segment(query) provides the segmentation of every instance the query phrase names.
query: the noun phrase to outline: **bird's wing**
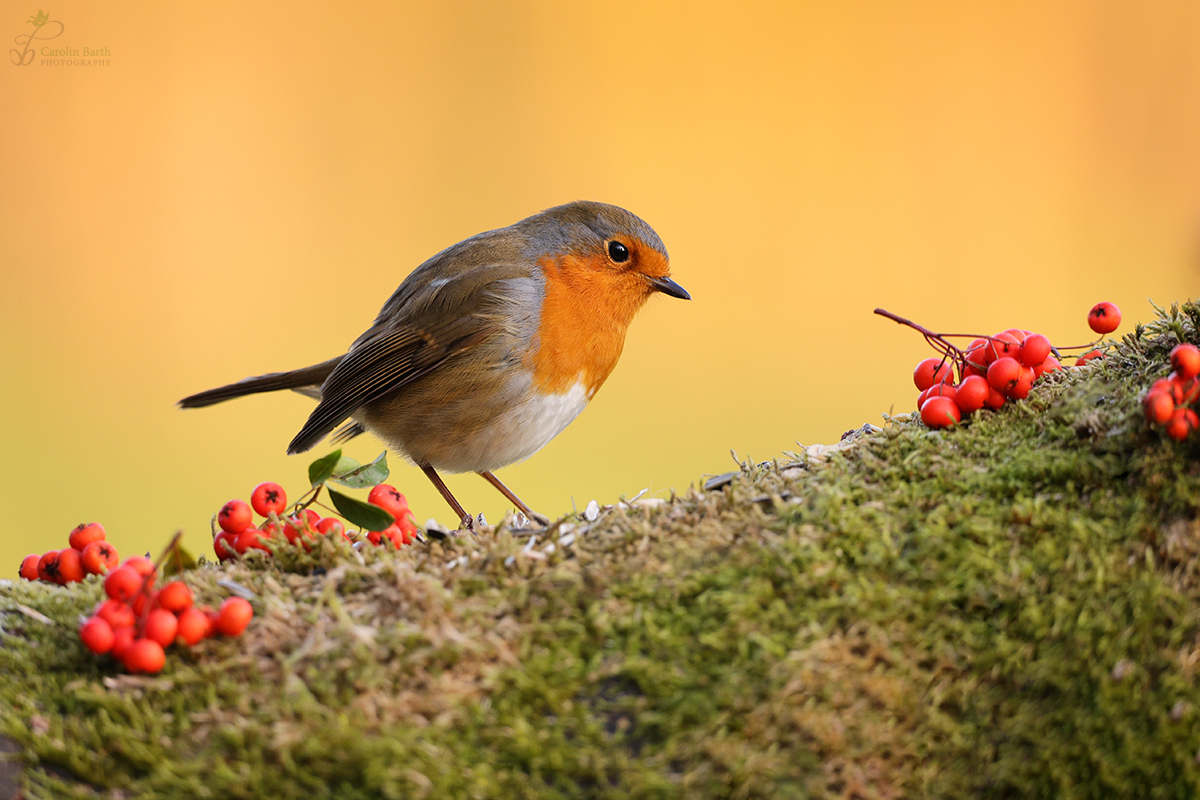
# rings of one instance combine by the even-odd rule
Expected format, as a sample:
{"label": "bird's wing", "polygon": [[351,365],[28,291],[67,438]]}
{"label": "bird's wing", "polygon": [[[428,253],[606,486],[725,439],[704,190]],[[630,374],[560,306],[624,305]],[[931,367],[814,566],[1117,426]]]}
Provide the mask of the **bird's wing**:
{"label": "bird's wing", "polygon": [[496,283],[530,279],[529,267],[507,258],[502,263],[468,264],[436,272],[441,277],[431,280],[428,275],[413,281],[433,260],[417,270],[396,291],[373,326],[356,341],[321,386],[321,401],[289,446],[288,453],[305,452],[358,409],[425,376],[450,359],[505,331],[504,320],[496,312],[497,298]]}
{"label": "bird's wing", "polygon": [[406,326],[380,334],[348,352],[321,388],[322,400],[287,449],[289,453],[302,452],[309,449],[357,409],[426,375],[450,358],[476,345],[485,339],[491,331],[469,317],[462,317],[433,329]]}

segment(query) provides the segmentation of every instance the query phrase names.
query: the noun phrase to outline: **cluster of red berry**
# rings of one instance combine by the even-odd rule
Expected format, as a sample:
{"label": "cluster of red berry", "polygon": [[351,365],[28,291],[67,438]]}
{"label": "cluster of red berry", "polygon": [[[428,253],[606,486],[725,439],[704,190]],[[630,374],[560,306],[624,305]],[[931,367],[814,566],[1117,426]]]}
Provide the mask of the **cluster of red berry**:
{"label": "cluster of red berry", "polygon": [[82,523],[69,534],[69,548],[59,551],[49,551],[43,554],[30,554],[23,559],[19,571],[21,577],[30,580],[38,580],[63,585],[73,582],[80,582],[89,574],[105,574],[119,562],[119,556],[115,547],[106,541],[106,531],[100,523]]}
{"label": "cluster of red berry", "polygon": [[[311,548],[310,540],[317,536],[340,536],[352,542],[357,535],[347,531],[344,523],[336,517],[323,518],[311,508],[296,509],[291,515],[284,517],[287,506],[287,493],[278,483],[266,482],[257,486],[252,492],[249,504],[239,499],[230,500],[217,513],[217,522],[222,531],[215,535],[213,544],[215,553],[221,561],[237,558],[252,549],[271,552],[265,540],[281,530],[289,543]],[[392,486],[381,484],[373,487],[368,497],[368,503],[391,513],[395,522],[383,531],[369,531],[364,538],[377,546],[387,539],[396,547],[411,543],[419,530],[405,497]],[[255,524],[252,511],[265,519],[259,524]]]}
{"label": "cluster of red berry", "polygon": [[[940,358],[928,358],[918,364],[913,374],[914,382],[920,392],[917,403],[923,423],[931,428],[949,427],[982,408],[998,409],[1009,400],[1021,400],[1028,396],[1034,382],[1042,375],[1063,368],[1057,354],[1046,336],[1026,330],[1012,328],[993,335],[975,337],[965,350],[950,343],[949,338],[969,338],[970,334],[939,334],[881,309],[875,312],[918,330],[932,346],[942,354]],[[1114,304],[1105,302],[1093,307],[1088,316],[1089,326],[1097,333],[1108,334],[1120,325],[1120,311]],[[1092,349],[1075,361],[1076,367],[1101,356],[1100,350]],[[960,382],[954,382],[956,368]],[[1082,349],[1094,347],[1086,344]]]}
{"label": "cluster of red berry", "polygon": [[1171,438],[1181,442],[1200,427],[1200,421],[1194,408],[1200,396],[1200,349],[1193,345],[1184,343],[1177,346],[1170,352],[1170,361],[1173,371],[1165,378],[1157,380],[1152,386],[1143,400],[1144,410],[1147,420],[1152,424],[1164,426],[1166,434]]}
{"label": "cluster of red berry", "polygon": [[240,597],[228,597],[216,611],[207,606],[195,606],[192,590],[181,580],[172,581],[155,591],[156,568],[148,557],[131,557],[107,575],[103,585],[109,599],[98,604],[78,632],[83,644],[95,654],[111,653],[131,673],[158,673],[165,665],[165,648],[179,640],[190,647],[217,633],[227,636],[238,636],[244,631],[254,614],[250,602]]}
{"label": "cluster of red berry", "polygon": [[383,531],[367,531],[365,535],[368,542],[374,545],[382,545],[385,540],[390,541],[393,546],[398,547],[412,542],[420,530],[408,505],[406,497],[391,485],[380,484],[373,487],[369,493],[367,502],[389,512],[396,521]]}
{"label": "cluster of red berry", "polygon": [[1050,341],[1043,335],[1020,329],[1010,329],[989,337],[976,338],[965,351],[960,383],[954,384],[954,368],[944,359],[929,358],[921,362],[914,372],[914,380],[921,393],[917,399],[922,421],[931,428],[946,427],[983,408],[998,409],[1009,399],[1018,400],[1027,397],[1035,380],[1043,374],[1061,368],[1060,361],[1052,355]]}

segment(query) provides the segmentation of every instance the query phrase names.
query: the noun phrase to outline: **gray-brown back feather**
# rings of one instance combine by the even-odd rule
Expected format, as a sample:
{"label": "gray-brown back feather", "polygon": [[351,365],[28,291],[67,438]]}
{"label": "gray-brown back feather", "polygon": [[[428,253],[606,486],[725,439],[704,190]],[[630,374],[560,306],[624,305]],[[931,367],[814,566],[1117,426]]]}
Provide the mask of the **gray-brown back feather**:
{"label": "gray-brown back feather", "polygon": [[387,301],[374,323],[352,346],[321,387],[321,401],[287,449],[289,453],[305,452],[360,408],[393,393],[429,374],[447,361],[506,331],[502,315],[494,312],[503,301],[496,284],[515,279],[529,279],[533,266],[520,257],[520,242],[498,230],[470,238],[434,256],[411,273]]}

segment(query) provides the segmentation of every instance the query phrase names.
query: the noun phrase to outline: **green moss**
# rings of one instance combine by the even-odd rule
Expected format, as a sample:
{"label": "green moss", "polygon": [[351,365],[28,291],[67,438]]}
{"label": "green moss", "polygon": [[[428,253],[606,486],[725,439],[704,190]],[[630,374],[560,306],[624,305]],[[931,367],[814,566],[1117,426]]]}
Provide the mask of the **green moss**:
{"label": "green moss", "polygon": [[1200,561],[1200,447],[1168,441],[1142,422],[1138,393],[1166,371],[1166,353],[1179,340],[1197,341],[1200,310],[1188,303],[1128,336],[1102,361],[1041,383],[1029,400],[950,431],[931,432],[904,416],[821,461],[800,456],[745,467],[727,487],[663,503],[620,505],[594,522],[571,520],[534,541],[495,529],[391,552],[334,547],[230,566],[203,565],[185,574],[203,603],[226,595],[218,580],[234,580],[256,593],[256,620],[244,637],[171,652],[165,672],[153,678],[126,676],[83,650],[74,634],[76,621],[101,595],[97,579],[69,589],[17,583],[0,588],[0,732],[19,743],[29,797],[91,797],[112,790],[141,797],[815,797],[1193,797],[1200,793]]}

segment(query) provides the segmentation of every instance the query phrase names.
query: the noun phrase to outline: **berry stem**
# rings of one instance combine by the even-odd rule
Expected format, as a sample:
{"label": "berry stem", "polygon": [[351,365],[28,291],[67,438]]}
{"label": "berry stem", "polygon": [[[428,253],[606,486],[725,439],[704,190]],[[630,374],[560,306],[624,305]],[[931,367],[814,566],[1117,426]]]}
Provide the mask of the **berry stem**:
{"label": "berry stem", "polygon": [[[183,530],[178,530],[153,564],[153,569],[142,578],[142,583],[134,597],[146,594],[150,584],[156,579],[159,569],[171,553],[176,550],[183,536]],[[146,602],[138,619],[136,629],[139,636],[143,633],[146,620],[152,608],[150,603]]]}
{"label": "berry stem", "polygon": [[313,487],[301,497],[293,507],[293,515],[301,512],[317,502],[321,491],[325,485],[325,481]]}
{"label": "berry stem", "polygon": [[960,338],[979,338],[989,340],[996,340],[995,336],[965,333],[935,333],[918,324],[880,308],[875,308],[874,313],[880,315],[904,325],[911,327],[920,332],[928,339],[931,337],[935,339]]}
{"label": "berry stem", "polygon": [[931,337],[937,338],[937,334],[912,321],[880,308],[875,308],[874,313],[892,320],[898,323],[912,328],[923,334],[927,339]]}
{"label": "berry stem", "polygon": [[952,360],[961,373],[966,364],[966,354],[959,348],[947,341],[947,337],[976,338],[992,338],[990,337],[975,337],[969,334],[938,334],[910,320],[880,308],[875,308],[874,313],[911,328],[921,333],[926,342],[942,355],[943,364],[948,358]]}
{"label": "berry stem", "polygon": [[184,532],[180,530],[175,533],[173,537],[154,563],[154,567],[156,572],[160,566],[164,563],[166,559],[178,546]]}
{"label": "berry stem", "polygon": [[1091,349],[1100,345],[1105,340],[1103,335],[1093,342],[1088,344],[1075,346],[1067,346],[1055,345],[1053,349],[1060,350],[1076,350]]}

